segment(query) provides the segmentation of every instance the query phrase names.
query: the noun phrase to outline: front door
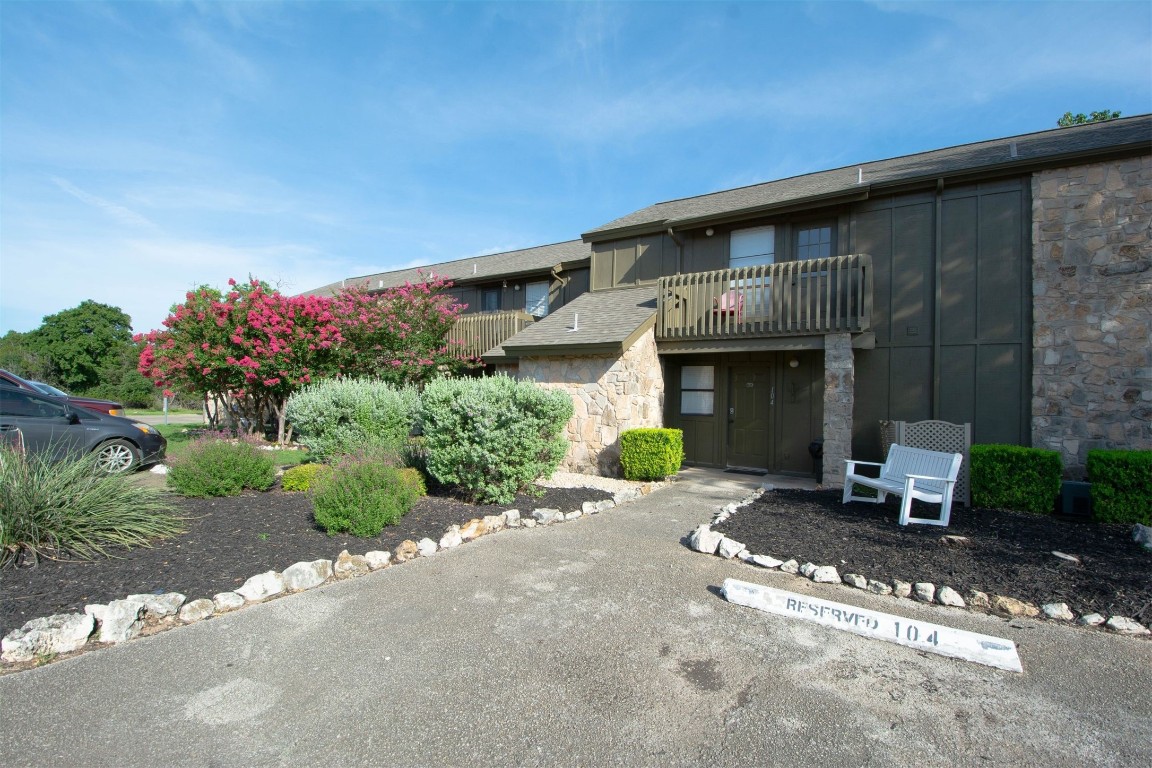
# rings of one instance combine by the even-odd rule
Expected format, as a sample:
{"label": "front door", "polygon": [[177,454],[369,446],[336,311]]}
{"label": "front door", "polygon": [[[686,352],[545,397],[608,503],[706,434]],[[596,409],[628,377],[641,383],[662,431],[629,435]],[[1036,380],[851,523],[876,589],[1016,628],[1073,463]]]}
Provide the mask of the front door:
{"label": "front door", "polygon": [[729,384],[728,441],[727,462],[728,466],[765,469],[769,468],[770,415],[774,400],[772,368],[767,362],[754,367],[734,366],[729,371]]}

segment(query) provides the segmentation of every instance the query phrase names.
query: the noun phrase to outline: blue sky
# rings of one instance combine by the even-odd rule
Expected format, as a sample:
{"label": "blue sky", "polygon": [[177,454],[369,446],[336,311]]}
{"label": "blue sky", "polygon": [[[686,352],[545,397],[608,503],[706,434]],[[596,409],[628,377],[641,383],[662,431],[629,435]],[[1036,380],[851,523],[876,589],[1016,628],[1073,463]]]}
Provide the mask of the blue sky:
{"label": "blue sky", "polygon": [[123,308],[137,332],[155,328],[189,288],[254,275],[294,294],[344,277],[562,241],[655,202],[893,156],[1053,127],[1060,114],[1110,108],[1131,115],[1152,112],[1152,3],[1004,3],[745,3],[21,2],[1,1],[0,18],[0,332],[34,329],[44,316],[91,299]]}

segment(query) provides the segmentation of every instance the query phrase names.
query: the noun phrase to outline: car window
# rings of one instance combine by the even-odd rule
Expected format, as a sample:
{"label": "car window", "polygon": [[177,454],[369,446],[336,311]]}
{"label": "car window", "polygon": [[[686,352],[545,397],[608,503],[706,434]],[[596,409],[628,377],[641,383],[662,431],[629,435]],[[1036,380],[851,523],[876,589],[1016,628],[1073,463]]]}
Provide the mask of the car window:
{"label": "car window", "polygon": [[30,418],[57,418],[65,416],[68,409],[63,405],[41,398],[35,397],[24,391],[16,389],[0,389],[0,415]]}

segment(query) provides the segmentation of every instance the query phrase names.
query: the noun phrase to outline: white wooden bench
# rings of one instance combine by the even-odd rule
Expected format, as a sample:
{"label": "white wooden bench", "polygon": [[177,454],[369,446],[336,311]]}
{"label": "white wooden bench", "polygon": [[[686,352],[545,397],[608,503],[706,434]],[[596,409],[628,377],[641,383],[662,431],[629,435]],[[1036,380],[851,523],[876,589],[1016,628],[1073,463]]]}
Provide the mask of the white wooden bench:
{"label": "white wooden bench", "polygon": [[[902,497],[899,524],[918,523],[945,526],[949,524],[953,493],[962,461],[962,455],[914,448],[893,444],[884,463],[845,460],[847,465],[842,498],[843,504],[851,501],[884,502],[889,492]],[[913,499],[941,505],[940,519],[911,517],[911,504]],[[877,489],[877,497],[856,496],[852,494],[853,483]],[[880,467],[879,477],[872,477],[856,473],[856,465]]]}

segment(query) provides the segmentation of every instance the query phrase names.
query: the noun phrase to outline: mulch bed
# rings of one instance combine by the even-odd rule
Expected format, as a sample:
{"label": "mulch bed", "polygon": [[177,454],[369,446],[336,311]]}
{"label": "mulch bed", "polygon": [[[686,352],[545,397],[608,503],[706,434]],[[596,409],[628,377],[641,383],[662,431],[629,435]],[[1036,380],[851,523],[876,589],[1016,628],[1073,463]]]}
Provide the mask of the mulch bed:
{"label": "mulch bed", "polygon": [[214,499],[179,498],[176,512],[185,519],[186,532],[148,548],[112,551],[115,557],[86,562],[40,559],[38,564],[0,570],[0,637],[30,620],[58,613],[83,612],[85,604],[104,603],[133,594],[180,592],[190,600],[236,589],[249,577],[270,570],[280,571],[296,562],[335,558],[342,549],[358,555],[373,550],[391,550],[405,539],[431,538],[438,541],[449,526],[516,507],[526,516],[535,508],[556,508],[564,512],[580,509],[583,502],[612,498],[610,493],[588,488],[545,488],[542,497],[519,496],[509,505],[474,505],[446,496],[424,496],[397,525],[387,527],[377,538],[362,539],[346,535],[328,536],[312,519],[312,505],[306,494],[275,491]]}
{"label": "mulch bed", "polygon": [[[841,575],[853,573],[881,581],[929,582],[954,588],[964,596],[972,589],[1034,603],[1065,602],[1075,614],[1125,615],[1147,625],[1152,621],[1152,553],[1133,542],[1131,525],[1072,522],[1029,513],[953,506],[949,527],[898,524],[897,504],[841,503],[839,491],[819,492],[778,489],[766,493],[713,529],[743,543],[752,553],[836,567]],[[941,538],[945,534],[969,538],[967,546],[945,544]],[[1079,564],[1052,555],[1053,550],[1078,557]],[[939,507],[923,506],[920,516],[938,515]]]}

